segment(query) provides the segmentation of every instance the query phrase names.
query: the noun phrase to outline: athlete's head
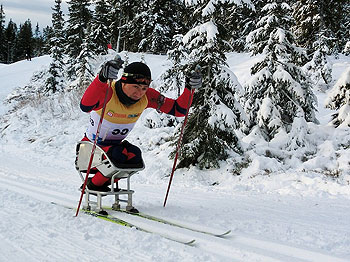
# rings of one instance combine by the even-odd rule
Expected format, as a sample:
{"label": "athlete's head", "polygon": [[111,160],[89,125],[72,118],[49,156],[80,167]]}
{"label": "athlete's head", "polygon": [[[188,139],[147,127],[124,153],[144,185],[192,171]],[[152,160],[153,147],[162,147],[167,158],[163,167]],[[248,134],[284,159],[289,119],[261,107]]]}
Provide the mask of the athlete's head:
{"label": "athlete's head", "polygon": [[125,67],[121,78],[122,88],[123,92],[130,98],[134,100],[139,100],[146,92],[151,82],[151,73],[150,69],[146,64],[139,62],[134,62]]}

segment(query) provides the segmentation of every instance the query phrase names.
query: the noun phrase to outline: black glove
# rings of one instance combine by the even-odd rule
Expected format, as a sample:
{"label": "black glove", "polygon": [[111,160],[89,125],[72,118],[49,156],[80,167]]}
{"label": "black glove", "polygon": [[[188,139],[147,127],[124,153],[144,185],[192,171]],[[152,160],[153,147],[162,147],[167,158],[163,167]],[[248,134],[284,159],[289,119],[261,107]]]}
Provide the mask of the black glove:
{"label": "black glove", "polygon": [[102,82],[107,82],[108,79],[117,79],[118,77],[118,73],[119,69],[121,69],[124,62],[118,54],[114,60],[107,61],[109,62],[104,63],[99,73],[99,80]]}
{"label": "black glove", "polygon": [[202,76],[200,72],[198,71],[192,71],[190,75],[186,76],[186,80],[185,87],[189,89],[189,90],[193,89],[197,89],[202,87]]}

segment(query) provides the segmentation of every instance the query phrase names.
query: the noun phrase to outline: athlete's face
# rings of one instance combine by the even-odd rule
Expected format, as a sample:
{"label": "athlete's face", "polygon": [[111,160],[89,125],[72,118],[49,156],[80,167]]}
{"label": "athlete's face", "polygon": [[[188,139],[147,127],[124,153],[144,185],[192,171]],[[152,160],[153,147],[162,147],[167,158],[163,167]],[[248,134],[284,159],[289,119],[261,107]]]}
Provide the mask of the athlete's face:
{"label": "athlete's face", "polygon": [[122,85],[122,89],[125,94],[130,98],[134,100],[138,100],[142,98],[145,94],[149,87],[148,85],[138,84],[133,84],[123,83]]}

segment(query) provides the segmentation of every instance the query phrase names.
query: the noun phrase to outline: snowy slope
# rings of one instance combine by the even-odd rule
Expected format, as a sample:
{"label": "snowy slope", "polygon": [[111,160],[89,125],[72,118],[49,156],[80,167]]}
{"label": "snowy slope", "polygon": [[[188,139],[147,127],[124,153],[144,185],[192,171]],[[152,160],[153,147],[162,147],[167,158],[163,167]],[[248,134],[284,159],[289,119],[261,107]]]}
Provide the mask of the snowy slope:
{"label": "snowy slope", "polygon": [[[286,172],[282,170],[265,176],[246,174],[263,167],[262,162],[256,161],[260,166],[253,166],[239,177],[233,176],[227,171],[228,164],[223,164],[219,170],[200,171],[195,168],[177,170],[166,208],[162,206],[172,164],[168,157],[171,148],[165,141],[174,133],[174,128],[147,129],[144,125],[147,118],[156,116],[153,111],[147,111],[139,122],[128,140],[142,147],[146,169],[133,177],[132,186],[135,190],[134,203],[139,210],[155,215],[179,220],[211,228],[232,229],[232,235],[222,239],[188,231],[180,232],[196,240],[195,247],[185,246],[158,236],[123,227],[81,214],[75,219],[73,211],[49,203],[52,201],[75,205],[79,199],[80,179],[74,168],[75,143],[84,133],[88,116],[78,109],[79,98],[67,96],[54,98],[50,101],[34,101],[12,114],[3,115],[12,105],[0,103],[0,134],[2,142],[0,146],[0,220],[0,261],[245,261],[322,261],[327,262],[350,261],[350,213],[348,176],[337,180],[324,177],[317,173],[290,169]],[[33,71],[50,62],[47,56],[28,61],[24,61],[11,65],[0,65],[0,96],[1,102],[15,87],[26,85]],[[242,84],[249,78],[249,69],[255,59],[241,54],[228,54],[228,63]],[[146,55],[145,59],[151,69],[156,80],[167,67],[165,57]],[[319,133],[330,138],[336,133],[327,125],[329,114],[320,102],[319,109],[320,129]],[[334,60],[334,77],[338,77],[350,62],[349,58]],[[330,142],[322,144],[325,157],[317,159],[321,163],[307,163],[311,165],[319,165],[331,158],[332,152]],[[140,60],[140,54],[130,54],[130,61]],[[349,162],[348,154],[344,151],[344,165]],[[324,100],[325,94],[318,94],[319,100]],[[345,139],[340,131],[338,139]],[[112,203],[112,199],[105,199],[107,204]]]}
{"label": "snowy slope", "polygon": [[[43,67],[47,66],[50,60],[50,56],[42,56],[44,57],[33,58],[32,61],[23,60],[9,65],[4,64],[0,64],[0,100],[2,105],[4,98],[15,88],[18,87],[22,87],[28,83],[33,73],[33,72],[41,70]],[[5,113],[5,108],[2,106],[0,108],[0,114]]]}

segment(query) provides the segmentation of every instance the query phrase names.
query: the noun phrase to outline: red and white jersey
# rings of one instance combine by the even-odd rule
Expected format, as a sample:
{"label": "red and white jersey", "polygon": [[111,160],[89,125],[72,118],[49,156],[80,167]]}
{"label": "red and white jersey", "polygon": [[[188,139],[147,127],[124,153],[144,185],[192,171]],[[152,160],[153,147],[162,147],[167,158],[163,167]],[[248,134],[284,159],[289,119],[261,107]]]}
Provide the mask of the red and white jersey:
{"label": "red and white jersey", "polygon": [[[99,140],[105,141],[106,140],[123,140],[130,132],[146,107],[147,107],[148,101],[147,96],[143,96],[138,102],[130,106],[126,106],[120,102],[118,97],[115,91],[115,86],[116,85],[112,84],[112,95],[106,105],[105,113],[101,127],[99,135]],[[88,127],[86,134],[90,140],[94,140],[96,135],[97,128],[101,113],[102,113],[102,109],[98,109],[100,110],[90,112],[90,124]]]}
{"label": "red and white jersey", "polygon": [[87,129],[86,135],[91,142],[95,139],[98,125],[107,88],[109,88],[105,112],[101,126],[98,141],[100,142],[105,141],[124,140],[131,131],[144,110],[147,108],[155,108],[162,112],[176,116],[183,116],[186,114],[186,110],[190,96],[190,91],[186,87],[183,93],[177,100],[163,97],[159,92],[152,88],[148,88],[146,95],[134,104],[128,106],[121,103],[116,92],[116,83],[118,82],[113,81],[110,87],[105,83],[101,82],[97,76],[85,92],[82,98],[80,106],[84,112],[90,112],[90,123]]}

